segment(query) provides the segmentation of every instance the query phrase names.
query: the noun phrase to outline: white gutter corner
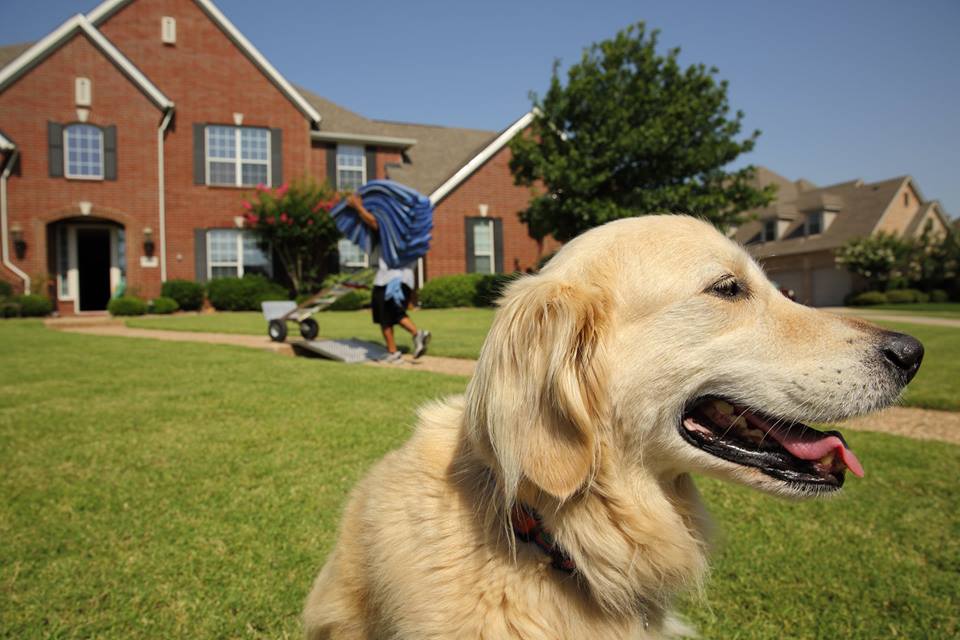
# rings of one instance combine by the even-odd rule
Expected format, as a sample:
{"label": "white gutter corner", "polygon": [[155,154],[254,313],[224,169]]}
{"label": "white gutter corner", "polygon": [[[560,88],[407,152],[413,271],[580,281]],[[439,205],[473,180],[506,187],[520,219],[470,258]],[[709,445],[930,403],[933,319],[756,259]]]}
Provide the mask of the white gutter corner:
{"label": "white gutter corner", "polygon": [[5,267],[22,279],[24,286],[24,293],[30,293],[31,279],[26,273],[13,264],[9,257],[8,211],[7,198],[7,181],[18,158],[19,152],[15,147],[0,175],[0,242],[2,242],[2,262]]}
{"label": "white gutter corner", "polygon": [[165,210],[165,182],[164,137],[173,115],[173,108],[169,108],[165,112],[158,129],[158,199],[160,258],[160,264],[161,282],[167,282],[167,266]]}

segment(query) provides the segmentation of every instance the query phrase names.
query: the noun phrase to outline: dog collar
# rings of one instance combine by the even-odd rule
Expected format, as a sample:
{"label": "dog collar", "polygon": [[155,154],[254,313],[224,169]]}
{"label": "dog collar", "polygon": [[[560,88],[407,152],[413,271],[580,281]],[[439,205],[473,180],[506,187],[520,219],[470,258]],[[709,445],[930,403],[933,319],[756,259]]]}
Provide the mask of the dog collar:
{"label": "dog collar", "polygon": [[576,570],[576,565],[563,549],[556,544],[552,535],[544,528],[541,517],[533,508],[516,502],[511,513],[511,521],[514,533],[521,541],[536,544],[551,560],[551,566],[555,569],[568,574],[573,574]]}

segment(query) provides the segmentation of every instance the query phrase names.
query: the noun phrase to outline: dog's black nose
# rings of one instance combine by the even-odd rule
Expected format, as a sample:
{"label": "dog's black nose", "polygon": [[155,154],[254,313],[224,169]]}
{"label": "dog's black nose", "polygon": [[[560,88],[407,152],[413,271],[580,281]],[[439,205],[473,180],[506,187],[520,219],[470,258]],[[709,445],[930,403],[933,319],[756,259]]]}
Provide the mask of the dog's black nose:
{"label": "dog's black nose", "polygon": [[917,340],[909,335],[892,332],[884,332],[880,348],[885,358],[897,368],[905,377],[904,385],[913,378],[920,366],[924,353],[923,345]]}

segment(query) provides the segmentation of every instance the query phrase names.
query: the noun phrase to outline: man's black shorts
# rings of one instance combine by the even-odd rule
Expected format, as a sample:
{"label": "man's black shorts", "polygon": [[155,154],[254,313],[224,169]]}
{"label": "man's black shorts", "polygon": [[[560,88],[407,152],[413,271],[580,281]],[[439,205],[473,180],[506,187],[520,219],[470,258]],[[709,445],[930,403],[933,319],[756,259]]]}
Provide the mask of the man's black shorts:
{"label": "man's black shorts", "polygon": [[412,291],[410,287],[403,283],[402,288],[404,299],[404,305],[398,305],[394,301],[385,299],[385,286],[374,286],[372,292],[372,307],[373,323],[385,327],[396,325],[407,315],[406,310],[407,304],[410,300]]}

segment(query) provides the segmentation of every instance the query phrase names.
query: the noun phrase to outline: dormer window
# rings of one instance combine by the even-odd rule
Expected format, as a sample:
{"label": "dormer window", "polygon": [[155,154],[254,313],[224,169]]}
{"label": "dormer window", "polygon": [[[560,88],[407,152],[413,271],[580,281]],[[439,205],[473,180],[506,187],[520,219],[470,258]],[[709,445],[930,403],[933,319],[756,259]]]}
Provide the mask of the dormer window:
{"label": "dormer window", "polygon": [[769,219],[764,221],[763,226],[763,241],[768,242],[776,240],[777,232],[777,219]]}
{"label": "dormer window", "polygon": [[823,230],[823,212],[816,212],[808,215],[806,221],[806,235],[810,236],[820,234]]}

